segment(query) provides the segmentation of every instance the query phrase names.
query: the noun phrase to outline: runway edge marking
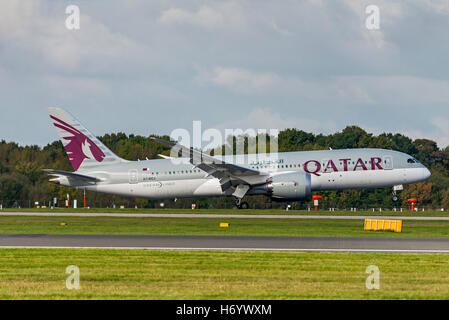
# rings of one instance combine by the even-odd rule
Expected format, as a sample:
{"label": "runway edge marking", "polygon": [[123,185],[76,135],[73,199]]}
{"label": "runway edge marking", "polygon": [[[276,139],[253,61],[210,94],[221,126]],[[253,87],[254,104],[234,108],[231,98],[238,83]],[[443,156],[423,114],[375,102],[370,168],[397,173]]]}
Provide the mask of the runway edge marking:
{"label": "runway edge marking", "polygon": [[65,246],[0,246],[0,249],[88,249],[111,250],[169,250],[192,251],[269,251],[273,251],[278,252],[282,251],[299,252],[367,252],[390,253],[449,253],[449,250],[414,249],[327,249],[287,248],[198,248],[176,247],[87,247]]}

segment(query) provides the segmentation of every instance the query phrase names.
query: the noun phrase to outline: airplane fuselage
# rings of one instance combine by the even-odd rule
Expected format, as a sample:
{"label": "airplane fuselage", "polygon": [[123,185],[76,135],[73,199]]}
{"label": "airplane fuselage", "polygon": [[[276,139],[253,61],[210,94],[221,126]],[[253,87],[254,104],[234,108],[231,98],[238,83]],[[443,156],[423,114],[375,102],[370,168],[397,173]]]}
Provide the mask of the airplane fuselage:
{"label": "airplane fuselage", "polygon": [[[307,176],[310,182],[310,191],[355,189],[368,188],[382,188],[421,182],[431,175],[428,169],[411,156],[397,151],[378,149],[346,149],[340,150],[307,151],[235,156],[215,157],[223,160],[266,173],[271,177],[289,173],[301,173]],[[78,183],[74,185],[67,178],[59,180],[61,184],[102,193],[151,199],[166,199],[200,197],[217,197],[229,195],[222,188],[219,180],[192,165],[187,158],[161,159],[128,162],[94,167],[77,172],[99,178],[100,181],[93,183]],[[255,186],[248,191],[246,195],[263,194],[263,188]],[[253,181],[252,185],[265,186],[269,181]]]}

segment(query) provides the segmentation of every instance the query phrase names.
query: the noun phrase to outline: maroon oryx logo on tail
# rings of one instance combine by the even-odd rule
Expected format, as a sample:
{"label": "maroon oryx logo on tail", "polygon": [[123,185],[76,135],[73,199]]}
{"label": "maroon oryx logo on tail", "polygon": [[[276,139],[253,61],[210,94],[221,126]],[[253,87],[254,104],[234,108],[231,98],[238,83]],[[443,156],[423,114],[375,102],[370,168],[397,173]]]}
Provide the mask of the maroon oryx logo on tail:
{"label": "maroon oryx logo on tail", "polygon": [[72,126],[65,122],[55,117],[50,115],[51,118],[55,121],[54,125],[70,134],[69,136],[62,138],[70,142],[65,145],[65,149],[71,163],[76,172],[84,160],[85,159],[94,159],[99,162],[102,162],[105,156],[105,155],[102,151],[94,142],[81,132]]}

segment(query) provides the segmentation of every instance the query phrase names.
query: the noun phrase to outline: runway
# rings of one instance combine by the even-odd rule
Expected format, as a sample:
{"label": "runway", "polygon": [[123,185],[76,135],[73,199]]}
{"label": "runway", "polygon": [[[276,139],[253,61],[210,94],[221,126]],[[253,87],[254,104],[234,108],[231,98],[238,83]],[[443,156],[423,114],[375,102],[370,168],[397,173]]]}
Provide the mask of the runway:
{"label": "runway", "polygon": [[286,215],[264,214],[199,214],[155,213],[107,213],[65,212],[4,212],[0,211],[0,216],[42,216],[65,217],[117,217],[162,218],[236,218],[259,219],[337,219],[362,220],[367,218],[380,219],[420,220],[433,221],[449,221],[449,216],[391,216],[359,215],[355,216],[337,215],[302,215],[292,214]]}
{"label": "runway", "polygon": [[275,237],[245,236],[165,236],[143,235],[73,235],[41,234],[1,234],[0,239],[0,248],[87,248],[110,249],[197,250],[221,250],[244,251],[248,250],[263,251],[295,251],[360,252],[428,253],[449,253],[449,239],[397,238],[351,237]]}

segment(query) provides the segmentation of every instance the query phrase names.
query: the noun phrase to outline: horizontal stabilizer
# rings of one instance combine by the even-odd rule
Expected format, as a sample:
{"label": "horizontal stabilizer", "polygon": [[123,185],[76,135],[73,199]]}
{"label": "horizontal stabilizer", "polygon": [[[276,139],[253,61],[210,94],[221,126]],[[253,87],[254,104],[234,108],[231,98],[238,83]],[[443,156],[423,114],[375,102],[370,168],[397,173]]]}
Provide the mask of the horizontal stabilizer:
{"label": "horizontal stabilizer", "polygon": [[100,179],[95,177],[89,176],[82,174],[60,170],[48,169],[43,169],[43,171],[44,171],[51,175],[60,176],[66,176],[66,177],[75,179],[88,182],[98,182],[102,180]]}

